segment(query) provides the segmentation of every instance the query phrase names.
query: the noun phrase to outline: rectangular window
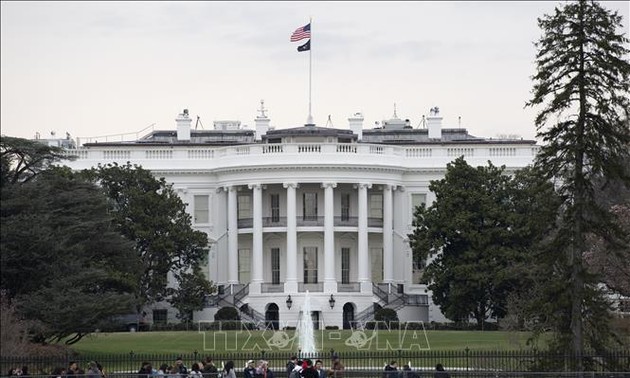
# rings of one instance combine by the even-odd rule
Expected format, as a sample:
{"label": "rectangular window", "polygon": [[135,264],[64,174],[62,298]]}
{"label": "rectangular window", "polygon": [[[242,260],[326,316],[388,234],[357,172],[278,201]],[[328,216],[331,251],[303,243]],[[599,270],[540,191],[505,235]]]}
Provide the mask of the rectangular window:
{"label": "rectangular window", "polygon": [[308,221],[317,221],[317,193],[311,192],[304,192],[303,195],[303,220]]}
{"label": "rectangular window", "polygon": [[209,195],[194,195],[194,199],[193,203],[194,209],[194,223],[198,223],[202,224],[209,223]]}
{"label": "rectangular window", "polygon": [[252,218],[251,200],[251,196],[248,194],[238,194],[237,199],[237,205],[238,219],[248,219]]}
{"label": "rectangular window", "polygon": [[167,324],[167,309],[154,309],[152,313],[153,313],[153,324]]}
{"label": "rectangular window", "polygon": [[303,251],[304,259],[303,263],[304,271],[304,283],[317,283],[317,247],[304,247]]}
{"label": "rectangular window", "polygon": [[271,222],[279,222],[280,220],[280,203],[279,194],[271,194],[270,200],[271,206]]}
{"label": "rectangular window", "polygon": [[348,193],[342,193],[341,196],[341,220],[344,221],[348,221],[350,217],[350,194]]}
{"label": "rectangular window", "polygon": [[280,284],[280,249],[278,248],[271,248],[271,270],[272,284]]}
{"label": "rectangular window", "polygon": [[416,207],[421,206],[421,204],[426,204],[426,194],[418,193],[412,193],[411,196],[411,203],[413,211],[415,212]]}
{"label": "rectangular window", "polygon": [[244,284],[250,282],[251,260],[251,256],[250,249],[238,249],[238,256],[239,282]]}
{"label": "rectangular window", "polygon": [[370,208],[370,213],[369,217],[372,218],[382,219],[383,217],[383,197],[381,193],[377,193],[379,194],[370,194],[369,200]]}
{"label": "rectangular window", "polygon": [[382,282],[383,278],[383,252],[382,248],[370,248],[370,260],[372,269],[371,273],[373,282]]}
{"label": "rectangular window", "polygon": [[341,274],[342,284],[346,284],[350,283],[350,248],[342,248],[341,251]]}

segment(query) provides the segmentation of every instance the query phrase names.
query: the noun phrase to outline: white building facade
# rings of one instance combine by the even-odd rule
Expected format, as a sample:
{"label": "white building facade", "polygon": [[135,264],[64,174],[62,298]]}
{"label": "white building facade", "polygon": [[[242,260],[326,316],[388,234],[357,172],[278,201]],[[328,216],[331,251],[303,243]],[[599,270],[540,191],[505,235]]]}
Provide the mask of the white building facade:
{"label": "white building facade", "polygon": [[[276,327],[295,326],[307,291],[318,326],[348,328],[373,319],[375,310],[381,307],[395,309],[401,321],[442,322],[446,320],[431,299],[431,293],[421,281],[422,262],[414,261],[407,236],[412,233],[413,207],[435,200],[429,189],[430,180],[443,179],[447,163],[463,155],[471,166],[486,165],[488,160],[511,171],[524,167],[532,162],[537,150],[536,142],[519,140],[490,140],[474,137],[462,128],[443,129],[437,107],[427,118],[427,128],[413,128],[395,116],[376,129],[364,129],[361,113],[349,118],[349,129],[324,128],[313,125],[277,130],[271,129],[263,110],[255,120],[256,130],[243,129],[239,122],[215,123],[215,130],[193,130],[187,110],[177,117],[175,131],[153,131],[137,141],[89,143],[69,152],[79,158],[66,164],[76,170],[113,162],[137,164],[172,183],[192,216],[194,228],[207,234],[210,243],[205,263],[207,277],[220,287],[218,293],[209,298],[206,309],[195,314],[195,320],[211,320],[219,308],[232,305],[240,310],[243,319]],[[153,322],[175,318],[175,309],[155,308]]]}

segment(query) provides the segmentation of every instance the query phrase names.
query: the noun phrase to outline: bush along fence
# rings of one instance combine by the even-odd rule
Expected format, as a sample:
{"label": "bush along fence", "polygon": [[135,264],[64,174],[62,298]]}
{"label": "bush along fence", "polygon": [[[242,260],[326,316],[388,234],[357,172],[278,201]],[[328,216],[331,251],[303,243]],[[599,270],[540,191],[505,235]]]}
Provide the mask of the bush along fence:
{"label": "bush along fence", "polygon": [[[311,355],[297,354],[300,358],[321,359],[325,369],[331,368],[331,357],[338,356],[344,366],[348,377],[355,372],[364,371],[381,372],[386,364],[395,360],[400,368],[404,365],[410,365],[414,371],[423,372],[433,371],[439,362],[454,376],[464,373],[557,372],[572,372],[578,370],[578,358],[570,354],[557,354],[544,351],[474,351],[467,349],[452,351],[420,351],[416,350],[380,351],[336,352],[332,350]],[[203,361],[209,356],[220,371],[226,361],[233,361],[239,376],[248,360],[266,360],[275,377],[286,377],[286,364],[291,354],[287,352],[264,352],[266,351],[209,353],[196,351],[188,354],[136,354],[132,352],[121,354],[68,355],[56,357],[0,357],[1,370],[3,375],[12,368],[27,366],[30,375],[49,375],[57,367],[67,368],[73,360],[86,372],[89,361],[97,361],[109,375],[137,373],[144,362],[150,362],[155,370],[162,364],[173,365],[179,356],[190,370],[193,363]],[[630,372],[630,350],[613,350],[605,353],[584,355],[582,359],[583,370],[594,373],[611,372]]]}

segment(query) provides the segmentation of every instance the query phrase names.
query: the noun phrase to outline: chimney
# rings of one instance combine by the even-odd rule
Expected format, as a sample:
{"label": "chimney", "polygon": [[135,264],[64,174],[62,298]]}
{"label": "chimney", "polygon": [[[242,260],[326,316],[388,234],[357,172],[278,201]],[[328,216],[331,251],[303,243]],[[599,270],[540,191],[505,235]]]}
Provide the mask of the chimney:
{"label": "chimney", "polygon": [[436,105],[436,107],[430,109],[430,114],[426,118],[426,122],[428,130],[428,135],[429,139],[441,139],[442,135],[441,133],[442,125],[442,118],[439,114],[439,109]]}
{"label": "chimney", "polygon": [[184,109],[182,113],[178,115],[176,119],[177,131],[177,141],[190,141],[191,127],[192,120],[189,116],[188,109]]}
{"label": "chimney", "polygon": [[348,118],[350,130],[355,134],[357,135],[357,140],[362,140],[362,128],[364,119],[363,116],[359,111],[352,116]]}
{"label": "chimney", "polygon": [[270,120],[265,113],[266,109],[264,107],[264,100],[260,101],[261,106],[259,110],[260,114],[256,117],[255,122],[255,127],[256,131],[255,136],[255,140],[259,141],[262,139],[262,135],[266,134],[269,129]]}

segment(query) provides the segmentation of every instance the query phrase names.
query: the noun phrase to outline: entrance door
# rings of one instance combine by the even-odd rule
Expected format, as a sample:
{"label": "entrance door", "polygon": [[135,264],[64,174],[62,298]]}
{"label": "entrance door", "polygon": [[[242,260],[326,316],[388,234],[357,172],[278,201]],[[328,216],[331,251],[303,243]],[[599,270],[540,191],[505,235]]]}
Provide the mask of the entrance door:
{"label": "entrance door", "polygon": [[354,307],[352,303],[346,303],[343,307],[343,329],[351,329],[354,323],[355,316],[354,311],[355,313]]}
{"label": "entrance door", "polygon": [[265,313],[265,324],[268,329],[278,330],[279,328],[279,310],[278,306],[274,303],[270,303],[272,304],[269,304]]}

